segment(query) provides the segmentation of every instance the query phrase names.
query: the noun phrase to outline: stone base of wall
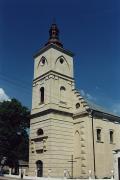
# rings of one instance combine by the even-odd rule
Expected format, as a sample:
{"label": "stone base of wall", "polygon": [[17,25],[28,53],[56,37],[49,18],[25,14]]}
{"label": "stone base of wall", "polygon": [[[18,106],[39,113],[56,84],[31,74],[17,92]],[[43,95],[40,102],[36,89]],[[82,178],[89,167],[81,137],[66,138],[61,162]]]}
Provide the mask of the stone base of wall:
{"label": "stone base of wall", "polygon": [[[67,179],[67,178],[51,178],[51,177],[47,177],[45,178],[45,177],[33,177],[33,176],[24,176],[23,179],[29,179],[29,180],[71,180],[71,179]],[[19,180],[20,176],[19,175],[4,175],[5,177],[9,177],[9,178],[18,178]],[[72,180],[84,180],[84,179],[72,179]],[[95,180],[95,179],[89,178],[88,180]],[[116,180],[113,178],[107,180]],[[103,179],[97,179],[97,180],[103,180]],[[87,180],[87,179],[86,179]]]}

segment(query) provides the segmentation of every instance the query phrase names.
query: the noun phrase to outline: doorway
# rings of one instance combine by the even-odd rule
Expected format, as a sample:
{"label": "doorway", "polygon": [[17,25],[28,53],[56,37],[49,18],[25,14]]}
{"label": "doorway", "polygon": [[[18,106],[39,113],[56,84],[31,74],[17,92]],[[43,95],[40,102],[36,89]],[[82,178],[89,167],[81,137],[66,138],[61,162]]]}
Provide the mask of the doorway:
{"label": "doorway", "polygon": [[39,161],[36,161],[37,171],[37,177],[42,177],[43,175],[43,162],[41,160],[37,160]]}
{"label": "doorway", "polygon": [[120,180],[120,156],[118,159],[118,176],[119,180]]}

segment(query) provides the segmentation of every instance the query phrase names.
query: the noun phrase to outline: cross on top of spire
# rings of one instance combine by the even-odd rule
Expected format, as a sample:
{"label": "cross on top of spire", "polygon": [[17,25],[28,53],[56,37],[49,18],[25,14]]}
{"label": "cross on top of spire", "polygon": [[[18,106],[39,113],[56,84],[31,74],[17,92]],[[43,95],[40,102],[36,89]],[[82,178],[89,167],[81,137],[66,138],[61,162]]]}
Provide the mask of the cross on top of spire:
{"label": "cross on top of spire", "polygon": [[52,24],[49,30],[49,39],[47,43],[46,42],[45,46],[52,43],[52,44],[56,44],[58,46],[63,47],[62,43],[59,41],[59,30],[55,22],[53,23]]}

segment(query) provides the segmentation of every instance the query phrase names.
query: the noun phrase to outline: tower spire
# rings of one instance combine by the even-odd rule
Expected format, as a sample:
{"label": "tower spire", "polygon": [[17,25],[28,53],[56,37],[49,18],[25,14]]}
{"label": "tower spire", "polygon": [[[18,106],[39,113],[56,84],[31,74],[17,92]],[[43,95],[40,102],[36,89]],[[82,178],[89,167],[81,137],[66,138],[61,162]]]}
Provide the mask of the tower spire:
{"label": "tower spire", "polygon": [[47,43],[46,42],[45,46],[52,43],[52,44],[56,44],[58,46],[63,47],[62,43],[59,41],[59,30],[55,22],[53,23],[52,24],[49,30],[49,39]]}

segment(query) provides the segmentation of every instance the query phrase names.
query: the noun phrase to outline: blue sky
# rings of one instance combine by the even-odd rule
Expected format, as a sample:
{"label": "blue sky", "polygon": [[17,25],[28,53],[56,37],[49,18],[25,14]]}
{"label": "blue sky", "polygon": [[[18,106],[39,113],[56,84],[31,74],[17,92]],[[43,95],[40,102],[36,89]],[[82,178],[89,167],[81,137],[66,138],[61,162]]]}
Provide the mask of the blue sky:
{"label": "blue sky", "polygon": [[120,114],[120,37],[120,0],[63,0],[59,1],[53,0],[12,0],[0,0],[0,88],[1,96],[14,97],[20,100],[25,105],[31,107],[31,90],[33,75],[33,54],[39,49],[44,46],[48,39],[48,31],[54,17],[60,30],[60,38],[65,48],[70,50],[75,53],[74,62],[74,70],[76,86],[81,92],[85,96],[90,100],[97,104],[101,105],[113,112]]}

